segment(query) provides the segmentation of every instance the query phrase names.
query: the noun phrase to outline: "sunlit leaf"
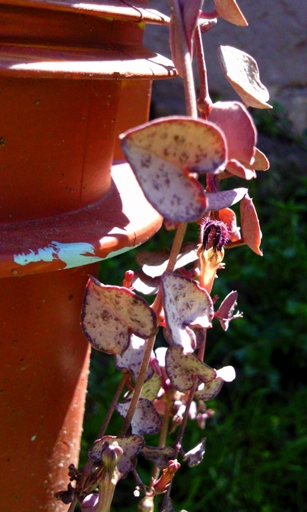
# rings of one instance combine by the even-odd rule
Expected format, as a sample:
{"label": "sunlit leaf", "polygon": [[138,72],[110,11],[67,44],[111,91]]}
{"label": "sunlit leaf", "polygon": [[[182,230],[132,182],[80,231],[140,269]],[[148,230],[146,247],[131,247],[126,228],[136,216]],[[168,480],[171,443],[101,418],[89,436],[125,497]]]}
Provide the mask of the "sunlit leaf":
{"label": "sunlit leaf", "polygon": [[246,164],[244,164],[247,168],[252,169],[259,171],[265,171],[269,169],[270,165],[269,161],[264,153],[262,153],[258,148],[254,148],[254,157],[250,165]]}
{"label": "sunlit leaf", "polygon": [[215,379],[205,384],[200,384],[194,396],[195,399],[200,400],[206,401],[214,399],[219,393],[221,390],[224,383],[224,380],[220,378],[215,378]]}
{"label": "sunlit leaf", "polygon": [[228,232],[228,235],[231,241],[231,242],[235,242],[239,240],[240,240],[241,236],[240,233],[240,229],[237,225],[237,221],[235,212],[229,208],[226,208],[219,210],[219,219],[226,224]]}
{"label": "sunlit leaf", "polygon": [[[145,251],[139,251],[136,256],[136,260],[138,264],[142,267],[143,272],[149,276],[153,277],[161,276],[166,270],[169,258],[170,253],[171,252],[165,249],[163,250],[153,252]],[[177,257],[176,262],[174,266],[174,270],[178,269],[187,265],[197,260],[198,259],[197,252],[196,244],[192,243],[187,243],[182,247],[181,251]]]}
{"label": "sunlit leaf", "polygon": [[257,139],[257,131],[251,116],[243,104],[236,101],[220,101],[213,104],[212,108],[209,115],[209,120],[217,125],[223,132],[227,140],[228,160],[235,159],[243,162],[250,163],[254,156],[254,149]]}
{"label": "sunlit leaf", "polygon": [[[131,424],[132,433],[137,435],[150,434],[154,434],[158,432],[161,428],[161,420],[160,416],[157,412],[152,403],[152,402],[144,398],[140,398],[137,405],[135,412],[132,419]],[[126,417],[127,412],[130,406],[130,399],[128,400],[117,404],[116,409],[122,417]]]}
{"label": "sunlit leaf", "polygon": [[242,164],[238,161],[234,159],[227,162],[227,171],[231,173],[231,174],[244,179],[248,180],[256,178],[256,172],[253,170]]}
{"label": "sunlit leaf", "polygon": [[218,53],[219,60],[223,71],[227,79],[233,88],[237,93],[245,104],[245,105],[263,109],[272,108],[267,102],[269,99],[269,93],[266,87],[261,83],[259,73],[257,62],[249,54],[230,46],[220,46]]}
{"label": "sunlit leaf", "polygon": [[152,460],[156,466],[162,469],[168,466],[169,459],[174,459],[176,455],[175,449],[169,446],[158,448],[160,447],[144,446],[141,452],[143,456],[147,459]]}
{"label": "sunlit leaf", "polygon": [[213,305],[209,294],[194,281],[178,274],[170,273],[165,273],[161,279],[161,284],[163,292],[163,302],[166,324],[171,333],[172,342],[176,345],[183,347],[185,354],[194,350],[193,343],[194,333],[188,326],[207,328],[211,327],[211,323],[213,316]]}
{"label": "sunlit leaf", "polygon": [[144,441],[142,437],[135,435],[124,437],[104,436],[93,444],[88,453],[89,457],[96,462],[100,462],[101,460],[103,450],[107,444],[112,444],[115,440],[123,450],[123,454],[117,465],[118,469],[123,474],[123,478],[127,476],[128,472],[134,468],[136,464],[136,457],[144,445]]}
{"label": "sunlit leaf", "polygon": [[168,348],[166,355],[166,372],[171,381],[172,385],[178,390],[184,392],[192,388],[196,376],[203,382],[209,382],[215,379],[216,375],[216,370],[208,366],[200,361],[195,354],[184,354],[181,348],[176,346],[172,346]]}
{"label": "sunlit leaf", "polygon": [[205,438],[201,440],[201,442],[188,452],[184,455],[183,460],[188,462],[189,467],[193,467],[197,465],[202,462],[204,454],[205,454],[205,444],[206,438]]}
{"label": "sunlit leaf", "polygon": [[93,347],[98,350],[106,352],[110,354],[121,354],[128,348],[131,332],[142,338],[148,338],[156,333],[157,328],[155,314],[144,299],[138,296],[128,288],[115,286],[107,286],[100,283],[97,279],[91,277],[88,281],[84,298],[81,316],[81,323],[84,334]]}
{"label": "sunlit leaf", "polygon": [[218,12],[219,16],[223,18],[229,22],[238,26],[247,26],[248,24],[243,14],[239,8],[235,0],[214,0],[217,12]]}
{"label": "sunlit leaf", "polygon": [[227,157],[225,139],[221,130],[210,122],[181,116],[174,116],[153,121],[121,135],[123,151],[134,172],[147,199],[161,215],[174,222],[187,222],[199,219],[205,211],[207,203],[203,188],[200,184],[190,173],[219,173],[225,168]]}
{"label": "sunlit leaf", "polygon": [[[146,341],[143,339],[133,334],[132,334],[130,339],[130,343],[128,347],[122,355],[115,355],[116,367],[119,369],[126,369],[132,373],[134,381],[136,381],[138,377],[140,369],[143,359],[146,346]],[[150,379],[153,374],[153,369],[149,366],[146,373],[146,380]]]}
{"label": "sunlit leaf", "polygon": [[159,391],[162,385],[162,380],[160,376],[155,373],[153,373],[152,377],[144,383],[141,393],[140,397],[152,401],[156,398]]}
{"label": "sunlit leaf", "polygon": [[147,275],[141,270],[136,270],[132,281],[132,285],[135,290],[145,295],[155,295],[158,291],[160,283],[160,277],[153,278]]}
{"label": "sunlit leaf", "polygon": [[261,256],[263,255],[260,249],[262,235],[258,218],[256,210],[252,200],[247,193],[246,195],[242,200],[240,204],[241,223],[242,231],[242,235],[245,243],[257,254]]}

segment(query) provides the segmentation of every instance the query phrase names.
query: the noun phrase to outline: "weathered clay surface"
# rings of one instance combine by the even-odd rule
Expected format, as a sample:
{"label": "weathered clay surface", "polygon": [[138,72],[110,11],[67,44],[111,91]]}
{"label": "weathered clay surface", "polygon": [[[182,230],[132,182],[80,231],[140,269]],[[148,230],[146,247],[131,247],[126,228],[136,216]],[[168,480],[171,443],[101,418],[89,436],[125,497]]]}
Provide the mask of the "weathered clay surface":
{"label": "weathered clay surface", "polygon": [[[270,91],[271,101],[277,101],[286,107],[289,117],[297,133],[302,133],[307,126],[307,2],[300,0],[259,0],[255,2],[251,0],[238,0],[238,4],[249,24],[249,27],[236,27],[219,18],[217,26],[203,38],[206,54],[210,90],[212,95],[222,95],[223,99],[236,99],[237,97],[224,77],[221,69],[217,62],[216,52],[218,45],[231,45],[250,54],[257,60],[260,71],[261,80]],[[156,82],[154,86],[154,101],[159,115],[171,113],[184,113],[183,97],[180,79],[169,82]],[[146,46],[170,57],[168,42],[168,31],[167,27],[148,26],[145,33]],[[169,14],[169,10],[167,0],[149,0],[149,6]],[[213,0],[205,0],[203,9],[210,12],[213,6]]]}

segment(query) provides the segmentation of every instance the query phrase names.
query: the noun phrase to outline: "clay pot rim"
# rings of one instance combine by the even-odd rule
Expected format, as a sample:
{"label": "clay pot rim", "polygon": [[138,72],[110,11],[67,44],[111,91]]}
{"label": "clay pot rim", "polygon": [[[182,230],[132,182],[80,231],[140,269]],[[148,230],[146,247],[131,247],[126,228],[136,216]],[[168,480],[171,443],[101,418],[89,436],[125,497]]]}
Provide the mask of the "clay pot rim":
{"label": "clay pot rim", "polygon": [[117,162],[112,167],[111,173],[113,182],[110,191],[102,200],[95,204],[73,212],[42,219],[21,222],[0,224],[1,237],[0,242],[0,277],[9,277],[60,270],[90,264],[126,251],[148,240],[161,227],[162,219],[158,213],[148,202],[144,196],[129,165],[124,162]]}
{"label": "clay pot rim", "polygon": [[118,45],[111,45],[106,49],[64,47],[49,47],[12,44],[0,44],[0,76],[44,78],[66,78],[80,79],[84,78],[101,79],[138,79],[159,78],[163,79],[178,76],[172,61],[167,58],[146,49],[131,49]]}
{"label": "clay pot rim", "polygon": [[91,15],[108,17],[112,17],[115,19],[121,19],[133,21],[164,25],[169,23],[169,17],[157,11],[157,10],[144,7],[144,4],[137,2],[133,2],[133,6],[119,0],[112,0],[112,6],[108,1],[105,5],[100,0],[99,4],[88,0],[84,0],[79,3],[74,0],[0,0],[0,5],[9,5],[25,7],[30,7],[62,11],[69,11],[78,12]]}

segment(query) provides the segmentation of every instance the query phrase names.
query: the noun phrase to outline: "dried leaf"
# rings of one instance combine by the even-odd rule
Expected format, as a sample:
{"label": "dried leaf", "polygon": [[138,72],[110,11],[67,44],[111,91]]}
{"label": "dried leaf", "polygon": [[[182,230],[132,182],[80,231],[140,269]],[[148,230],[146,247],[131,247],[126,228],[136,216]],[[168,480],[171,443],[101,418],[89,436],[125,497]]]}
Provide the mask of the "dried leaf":
{"label": "dried leaf", "polygon": [[130,339],[131,332],[142,338],[148,338],[156,333],[157,327],[155,314],[144,299],[138,296],[128,288],[115,286],[108,286],[104,285],[91,276],[88,281],[84,298],[81,316],[81,323],[82,329],[87,339],[95,349],[106,352],[110,354],[121,354],[127,349]]}
{"label": "dried leaf", "polygon": [[252,200],[247,193],[240,203],[241,224],[243,240],[248,246],[252,250],[257,254],[261,256],[263,255],[260,249],[262,235],[258,218],[256,210]]}
{"label": "dried leaf", "polygon": [[[137,405],[135,412],[132,419],[131,424],[132,433],[138,435],[142,436],[144,434],[154,434],[158,432],[161,428],[161,419],[159,415],[153,405],[152,402],[144,398],[140,398]],[[122,417],[126,417],[127,412],[130,406],[130,399],[128,400],[117,404],[116,409]]]}
{"label": "dried leaf", "polygon": [[205,444],[206,438],[203,438],[200,443],[184,455],[183,460],[188,462],[189,467],[193,467],[197,465],[202,462],[204,454],[205,454]]}
{"label": "dried leaf", "polygon": [[272,108],[267,102],[269,99],[269,93],[266,87],[261,83],[259,73],[257,62],[249,54],[230,46],[219,46],[218,55],[221,66],[226,78],[245,104],[245,105],[263,109]]}
{"label": "dried leaf", "polygon": [[123,437],[108,436],[104,436],[93,444],[88,453],[89,457],[96,462],[100,462],[101,460],[103,450],[107,444],[112,444],[115,440],[123,450],[123,454],[117,465],[118,468],[124,479],[127,476],[128,472],[134,468],[136,464],[136,457],[144,445],[144,441],[142,437],[135,435]]}
{"label": "dried leaf", "polygon": [[207,201],[207,206],[206,211],[216,211],[222,209],[227,208],[240,201],[247,193],[247,189],[242,187],[243,188],[238,188],[231,190],[227,190],[219,192],[211,193],[206,193]]}
{"label": "dried leaf", "polygon": [[217,12],[218,12],[219,16],[231,23],[240,26],[247,26],[248,24],[243,14],[239,8],[235,0],[214,0]]}
{"label": "dried leaf", "polygon": [[195,354],[189,354],[185,355],[180,347],[172,346],[167,350],[166,357],[166,372],[171,381],[172,385],[179,391],[184,392],[192,388],[196,376],[203,382],[209,382],[215,379],[216,375],[216,370],[208,366],[200,361]]}
{"label": "dried leaf", "polygon": [[161,283],[163,294],[163,302],[166,324],[171,333],[172,341],[174,344],[183,347],[185,353],[193,352],[195,344],[194,341],[195,335],[191,329],[188,329],[188,326],[207,328],[211,327],[211,323],[213,316],[213,304],[209,294],[194,281],[190,279],[174,273],[165,273],[161,279]]}
{"label": "dried leaf", "polygon": [[[131,372],[133,376],[135,383],[138,377],[144,354],[146,346],[146,341],[143,339],[133,334],[132,333],[129,346],[123,354],[115,356],[116,367],[119,369],[125,369]],[[153,369],[149,366],[146,373],[146,380],[150,379],[153,374]]]}
{"label": "dried leaf", "polygon": [[163,469],[168,466],[169,459],[174,459],[176,455],[175,449],[169,446],[164,447],[160,448],[158,447],[144,446],[141,452],[145,458],[153,461],[155,465],[161,469]]}
{"label": "dried leaf", "polygon": [[240,230],[240,229],[237,225],[237,221],[235,212],[229,208],[225,208],[221,210],[219,210],[219,219],[226,224],[228,232],[228,235],[231,241],[232,242],[236,242],[241,239]]}
{"label": "dried leaf", "polygon": [[228,153],[228,160],[236,159],[245,163],[250,163],[254,157],[254,149],[257,139],[257,132],[252,118],[244,105],[236,101],[220,101],[213,104],[212,108],[209,115],[209,120],[217,125],[223,132],[226,138]]}
{"label": "dried leaf", "polygon": [[207,121],[180,116],[174,116],[153,121],[121,135],[123,151],[134,172],[147,199],[159,213],[169,220],[176,222],[187,222],[197,220],[203,215],[206,207],[206,196],[201,185],[189,172],[206,173],[220,173],[225,167],[227,158],[225,140],[223,134],[218,127]]}

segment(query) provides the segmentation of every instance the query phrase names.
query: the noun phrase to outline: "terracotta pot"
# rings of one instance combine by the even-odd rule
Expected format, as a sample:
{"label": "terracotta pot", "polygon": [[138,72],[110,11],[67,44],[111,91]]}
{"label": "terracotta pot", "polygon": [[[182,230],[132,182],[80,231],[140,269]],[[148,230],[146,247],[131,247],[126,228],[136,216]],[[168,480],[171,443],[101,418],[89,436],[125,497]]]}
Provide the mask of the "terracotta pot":
{"label": "terracotta pot", "polygon": [[54,492],[66,486],[68,464],[77,464],[88,369],[89,349],[78,325],[83,293],[88,274],[97,275],[99,260],[122,252],[147,240],[161,225],[161,218],[146,201],[128,165],[122,161],[117,134],[148,119],[151,79],[175,75],[171,62],[145,50],[141,45],[144,22],[166,23],[166,19],[140,2],[134,7],[120,1],[78,4],[72,1],[9,0],[0,2],[0,98],[1,108],[0,131],[0,228],[0,316],[1,320],[0,371],[0,510],[26,512],[44,510],[62,512],[68,507],[53,498]]}

